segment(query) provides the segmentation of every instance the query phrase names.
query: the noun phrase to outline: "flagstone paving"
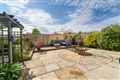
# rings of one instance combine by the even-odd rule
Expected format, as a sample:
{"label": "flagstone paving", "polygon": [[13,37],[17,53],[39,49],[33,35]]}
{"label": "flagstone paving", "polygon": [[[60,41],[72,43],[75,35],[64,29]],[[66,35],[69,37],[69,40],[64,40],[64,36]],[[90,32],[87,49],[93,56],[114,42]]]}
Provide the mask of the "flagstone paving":
{"label": "flagstone paving", "polygon": [[[96,80],[100,79],[105,80],[119,80],[120,78],[120,64],[119,66],[118,60],[114,60],[114,57],[116,57],[116,54],[117,54],[117,57],[120,57],[120,52],[113,55],[110,51],[106,51],[104,50],[90,49],[85,52],[92,54],[93,55],[87,56],[82,56],[70,50],[66,49],[62,49],[60,50],[56,50],[43,52],[39,52],[35,53],[30,61],[26,61],[25,64],[26,68],[29,68],[28,74],[26,80]],[[109,52],[110,52],[110,56],[109,53]]]}

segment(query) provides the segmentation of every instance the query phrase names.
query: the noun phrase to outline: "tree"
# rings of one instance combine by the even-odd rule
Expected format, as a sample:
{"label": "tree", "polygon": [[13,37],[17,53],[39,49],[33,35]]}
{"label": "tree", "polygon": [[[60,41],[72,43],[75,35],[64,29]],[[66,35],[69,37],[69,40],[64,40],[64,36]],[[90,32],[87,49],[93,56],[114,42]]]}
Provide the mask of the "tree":
{"label": "tree", "polygon": [[120,48],[120,25],[119,24],[115,24],[110,26],[109,26],[101,30],[101,31],[98,37],[97,38],[97,43],[100,48],[110,50],[119,50]]}
{"label": "tree", "polygon": [[40,34],[40,31],[36,28],[35,27],[32,31],[32,34]]}
{"label": "tree", "polygon": [[52,33],[55,34],[59,34],[56,32]]}
{"label": "tree", "polygon": [[95,31],[93,32],[92,32],[84,38],[83,43],[84,46],[89,47],[97,47],[97,42],[96,44],[97,36],[99,32]]}

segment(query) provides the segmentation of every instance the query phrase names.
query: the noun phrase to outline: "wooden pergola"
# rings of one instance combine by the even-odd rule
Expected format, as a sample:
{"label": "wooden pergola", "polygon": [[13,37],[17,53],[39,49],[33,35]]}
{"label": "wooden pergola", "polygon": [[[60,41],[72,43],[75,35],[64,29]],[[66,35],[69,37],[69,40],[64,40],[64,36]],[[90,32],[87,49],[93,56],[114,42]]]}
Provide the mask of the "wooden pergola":
{"label": "wooden pergola", "polygon": [[[20,24],[20,22],[15,19],[13,15],[8,15],[7,13],[3,12],[4,13],[0,13],[0,62],[4,62],[2,63],[6,62],[13,63],[13,58],[12,47],[13,43],[11,43],[15,40],[14,39],[16,36],[19,37],[20,42],[19,47],[19,58],[21,61],[22,57],[22,32],[23,28],[24,28],[22,24]],[[20,30],[18,31],[13,32],[13,28],[14,30],[16,28]]]}

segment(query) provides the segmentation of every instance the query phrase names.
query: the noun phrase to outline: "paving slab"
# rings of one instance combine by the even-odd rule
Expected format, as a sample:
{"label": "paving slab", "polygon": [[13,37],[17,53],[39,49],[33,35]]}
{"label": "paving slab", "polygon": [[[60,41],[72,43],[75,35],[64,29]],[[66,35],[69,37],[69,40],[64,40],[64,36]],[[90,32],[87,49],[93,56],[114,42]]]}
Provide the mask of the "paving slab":
{"label": "paving slab", "polygon": [[53,71],[59,69],[61,68],[56,64],[48,64],[50,65],[45,65],[46,72],[47,72]]}
{"label": "paving slab", "polygon": [[31,68],[30,67],[28,78],[29,78],[41,75],[42,74],[46,73],[45,67],[43,66],[39,66],[41,67]]}
{"label": "paving slab", "polygon": [[33,59],[29,61],[26,61],[25,64],[27,65],[24,65],[28,68],[32,68],[44,65],[41,63],[43,62],[37,59]]}
{"label": "paving slab", "polygon": [[116,69],[109,67],[105,65],[106,66],[103,66],[97,69],[91,71],[87,73],[86,74],[89,79],[98,79],[96,80],[100,79],[104,79],[108,80],[112,79],[115,80],[119,80],[119,73],[118,69]]}
{"label": "paving slab", "polygon": [[64,60],[65,61],[61,61],[57,63],[61,68],[62,68],[69,66],[74,64],[69,62],[68,62]]}
{"label": "paving slab", "polygon": [[39,58],[40,53],[38,52],[34,53],[34,55],[32,56],[32,60],[33,59]]}
{"label": "paving slab", "polygon": [[57,77],[58,75],[58,79],[63,80],[67,80],[79,78],[80,78],[81,76],[82,80],[86,80],[86,79],[82,72],[79,71],[81,70],[78,70],[75,66],[71,65],[73,66],[69,66],[62,69],[56,71]]}
{"label": "paving slab", "polygon": [[77,65],[74,66],[76,67],[84,73],[91,71],[90,70],[82,65],[77,64]]}
{"label": "paving slab", "polygon": [[118,70],[120,69],[119,67],[119,63],[111,62],[107,64],[106,65],[106,66],[111,67],[115,69],[119,69]]}
{"label": "paving slab", "polygon": [[45,59],[41,62],[43,62],[43,65],[47,65],[52,64],[57,62],[52,58],[48,58],[50,59]]}
{"label": "paving slab", "polygon": [[55,72],[51,72],[49,73],[48,73],[44,75],[42,75],[42,80],[58,80],[57,76],[56,76]]}
{"label": "paving slab", "polygon": [[35,77],[31,80],[42,80],[42,77],[40,76],[36,76],[38,77]]}
{"label": "paving slab", "polygon": [[[109,53],[113,55],[114,55],[113,52],[106,51],[94,49],[89,49],[87,52],[94,54],[91,56],[82,56],[76,53],[66,49],[60,49],[62,50],[57,50],[41,52],[36,52],[38,53],[33,54],[33,56],[32,60],[28,61],[25,62],[25,64],[26,68],[30,68],[29,74],[28,75],[28,79],[26,80],[119,80],[120,78],[120,63],[119,65],[118,60],[113,60],[109,54]],[[119,54],[117,53],[116,52],[115,55],[117,54],[117,57]]]}

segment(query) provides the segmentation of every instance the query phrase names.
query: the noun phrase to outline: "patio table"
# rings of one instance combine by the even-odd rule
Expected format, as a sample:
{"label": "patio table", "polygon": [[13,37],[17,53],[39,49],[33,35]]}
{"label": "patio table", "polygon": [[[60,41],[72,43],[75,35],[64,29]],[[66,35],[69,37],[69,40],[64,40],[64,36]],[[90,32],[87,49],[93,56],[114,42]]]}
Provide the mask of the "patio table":
{"label": "patio table", "polygon": [[80,54],[85,54],[85,51],[88,49],[84,48],[75,48],[75,52],[79,53]]}

